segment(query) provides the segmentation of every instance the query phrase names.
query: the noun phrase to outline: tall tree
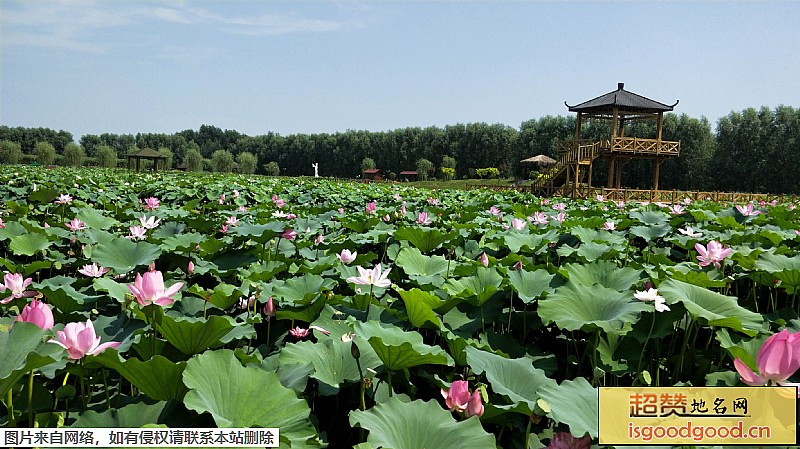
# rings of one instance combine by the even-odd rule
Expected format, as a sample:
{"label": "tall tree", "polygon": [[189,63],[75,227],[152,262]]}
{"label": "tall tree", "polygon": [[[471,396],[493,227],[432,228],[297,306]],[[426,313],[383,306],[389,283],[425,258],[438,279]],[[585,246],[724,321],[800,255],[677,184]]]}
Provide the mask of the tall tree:
{"label": "tall tree", "polygon": [[34,152],[37,161],[42,165],[54,165],[56,157],[56,153],[55,149],[53,145],[47,142],[38,142],[35,147]]}
{"label": "tall tree", "polygon": [[96,158],[95,156],[96,163],[99,167],[110,168],[116,168],[118,163],[117,151],[114,148],[107,145],[101,145],[96,148]]}
{"label": "tall tree", "polygon": [[218,172],[231,172],[233,168],[234,160],[233,155],[229,151],[225,150],[216,150],[212,155],[211,160],[211,164],[213,171]]}
{"label": "tall tree", "polygon": [[183,161],[187,171],[194,172],[202,172],[204,168],[204,160],[202,155],[197,149],[193,148],[189,148],[186,152]]}
{"label": "tall tree", "polygon": [[63,157],[64,165],[69,166],[75,167],[79,167],[83,165],[85,154],[84,149],[79,145],[74,143],[70,143],[65,147]]}
{"label": "tall tree", "polygon": [[24,155],[21,149],[21,144],[7,140],[2,140],[0,143],[0,163],[5,164],[18,164],[22,163]]}
{"label": "tall tree", "polygon": [[246,151],[238,154],[236,158],[236,163],[238,164],[240,173],[249,174],[255,173],[257,167],[258,161],[256,157],[251,153]]}

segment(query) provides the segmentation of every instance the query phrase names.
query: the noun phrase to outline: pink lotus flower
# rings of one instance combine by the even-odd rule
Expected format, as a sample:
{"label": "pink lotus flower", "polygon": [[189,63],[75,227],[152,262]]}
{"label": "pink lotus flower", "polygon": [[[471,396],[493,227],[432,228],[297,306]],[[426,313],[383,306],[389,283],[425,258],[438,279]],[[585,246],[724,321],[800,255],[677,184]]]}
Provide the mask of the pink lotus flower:
{"label": "pink lotus flower", "polygon": [[753,372],[746,364],[737,357],[734,361],[734,366],[745,384],[755,386],[782,384],[800,368],[800,332],[792,334],[785,329],[768,338],[759,350],[756,360],[759,373]]}
{"label": "pink lotus flower", "polygon": [[239,222],[238,218],[235,216],[231,216],[229,217],[228,217],[225,223],[226,225],[231,226],[238,226]]}
{"label": "pink lotus flower", "polygon": [[73,201],[73,197],[68,194],[60,194],[58,198],[58,199],[55,200],[55,203],[61,205],[65,205],[70,203]]}
{"label": "pink lotus flower", "polygon": [[384,217],[381,218],[387,223],[391,221],[391,218],[389,214],[385,214]]}
{"label": "pink lotus flower", "polygon": [[54,318],[50,307],[46,304],[35,299],[34,299],[28,304],[27,304],[13,322],[27,322],[32,323],[44,330],[52,329],[54,325]]}
{"label": "pink lotus flower", "polygon": [[562,222],[566,219],[566,215],[565,212],[559,212],[556,216],[550,217],[554,220],[559,222],[560,223],[564,223]]}
{"label": "pink lotus flower", "polygon": [[315,244],[320,244],[324,242],[324,236],[321,234],[319,234],[315,240]]}
{"label": "pink lotus flower", "polygon": [[157,227],[160,223],[160,219],[156,219],[155,215],[148,218],[145,214],[140,217],[140,222],[142,227],[146,229],[153,229]]}
{"label": "pink lotus flower", "polygon": [[391,286],[391,282],[388,278],[389,273],[391,272],[391,268],[382,272],[381,264],[379,262],[371,271],[357,266],[360,276],[347,277],[347,281],[359,285],[372,285],[385,288]]}
{"label": "pink lotus flower", "polygon": [[695,243],[695,248],[699,254],[697,257],[700,266],[706,266],[712,263],[718,270],[721,266],[721,264],[727,256],[731,254],[732,250],[731,248],[724,248],[720,242],[712,240],[705,247],[699,243]]}
{"label": "pink lotus flower", "polygon": [[548,218],[544,212],[535,212],[533,216],[528,217],[528,220],[532,222],[537,225],[546,225],[548,222]]}
{"label": "pink lotus flower", "polygon": [[604,196],[600,194],[597,194],[595,198],[597,202],[604,202],[605,200]]}
{"label": "pink lotus flower", "polygon": [[194,273],[195,267],[194,263],[190,260],[188,263],[187,268],[187,273],[191,275],[192,274]]}
{"label": "pink lotus flower", "polygon": [[309,329],[305,329],[298,326],[290,330],[289,333],[296,338],[300,339],[306,337],[309,333]]}
{"label": "pink lotus flower", "polygon": [[242,213],[246,212],[248,211],[247,207],[243,206],[239,206],[238,211]]}
{"label": "pink lotus flower", "polygon": [[[1,229],[5,228],[5,224],[3,222],[2,218],[0,218],[0,229]],[[45,227],[49,227],[45,221]]]}
{"label": "pink lotus flower", "polygon": [[109,347],[114,348],[118,347],[122,343],[118,342],[107,342],[100,345],[100,337],[96,336],[95,330],[91,320],[87,320],[86,324],[78,322],[70,323],[66,324],[64,330],[57,332],[58,339],[52,339],[48,342],[57,344],[67,349],[70,359],[77,360],[81,359],[87,355],[97,355]]}
{"label": "pink lotus flower", "polygon": [[269,298],[264,306],[262,311],[267,318],[268,322],[272,317],[276,316],[277,310],[272,297],[269,297]]}
{"label": "pink lotus flower", "polygon": [[482,416],[484,412],[484,408],[481,397],[480,393],[477,389],[469,398],[465,412],[465,416],[468,418],[472,416]]}
{"label": "pink lotus flower", "polygon": [[567,432],[557,432],[550,441],[550,443],[546,449],[590,449],[591,445],[591,438],[587,435],[580,438],[576,438]]}
{"label": "pink lotus flower", "polygon": [[401,207],[400,211],[403,216],[405,216],[407,214],[407,210],[405,205],[403,204]]}
{"label": "pink lotus flower", "polygon": [[490,213],[492,215],[497,216],[501,214],[501,211],[495,206],[491,206],[486,212]]}
{"label": "pink lotus flower", "polygon": [[470,397],[468,389],[468,381],[457,380],[452,382],[449,390],[441,389],[441,393],[445,400],[445,403],[450,411],[455,411],[462,412],[466,410]]}
{"label": "pink lotus flower", "polygon": [[560,202],[553,205],[552,206],[553,209],[556,210],[561,211],[565,211],[566,209],[566,204]]}
{"label": "pink lotus flower", "polygon": [[517,218],[513,218],[511,223],[512,227],[517,230],[524,230],[527,224],[527,222],[523,220]]}
{"label": "pink lotus flower", "polygon": [[309,326],[309,330],[314,330],[319,332],[325,335],[329,335],[332,333],[331,332],[319,326],[314,325],[310,325],[312,326]]}
{"label": "pink lotus flower", "polygon": [[416,221],[417,224],[423,225],[427,225],[432,223],[432,220],[431,220],[426,212],[420,212]]}
{"label": "pink lotus flower", "polygon": [[604,229],[610,231],[612,231],[616,229],[616,224],[612,221],[606,221],[604,224]]}
{"label": "pink lotus flower", "polygon": [[32,282],[32,278],[27,278],[23,280],[23,274],[18,274],[6,273],[4,276],[4,283],[0,285],[0,292],[7,290],[11,290],[11,295],[1,300],[0,299],[0,304],[6,304],[13,299],[17,299],[25,297],[30,297],[34,296],[38,293],[34,291],[26,291],[26,289]]}
{"label": "pink lotus flower", "polygon": [[138,272],[133,285],[127,285],[131,292],[142,306],[146,306],[150,304],[156,304],[162,306],[171,305],[174,301],[171,297],[180,290],[183,285],[183,281],[174,284],[165,290],[162,273],[159,271],[149,271],[142,276]]}
{"label": "pink lotus flower", "polygon": [[348,264],[352,262],[356,259],[357,255],[357,252],[352,252],[348,249],[343,249],[338,255],[337,253],[337,257],[343,264]]}
{"label": "pink lotus flower", "polygon": [[229,230],[229,225],[227,224],[223,224],[219,231],[220,232],[224,234],[227,234]]}
{"label": "pink lotus flower", "polygon": [[754,206],[751,202],[745,206],[735,205],[736,209],[744,216],[756,216],[762,213],[760,212],[762,211],[754,210]]}
{"label": "pink lotus flower", "polygon": [[484,252],[483,252],[480,257],[479,259],[481,263],[484,267],[488,267],[489,262],[488,255]]}
{"label": "pink lotus flower", "polygon": [[226,195],[225,194],[221,194],[218,200],[218,204],[222,205],[225,204],[226,199]]}
{"label": "pink lotus flower", "polygon": [[67,228],[73,231],[77,231],[86,229],[86,227],[85,223],[80,220],[76,218],[65,224]]}
{"label": "pink lotus flower", "polygon": [[339,209],[338,207],[338,213],[341,215],[343,215],[345,212],[344,208],[340,207]]}
{"label": "pink lotus flower", "polygon": [[146,235],[147,229],[141,226],[133,226],[129,227],[130,233],[126,238],[131,239],[137,239],[141,240],[146,239]]}
{"label": "pink lotus flower", "polygon": [[374,202],[369,202],[366,207],[365,210],[366,214],[374,214],[376,211],[376,203]]}
{"label": "pink lotus flower", "polygon": [[90,265],[85,265],[77,271],[85,276],[92,277],[97,277],[97,278],[101,277],[111,269],[109,268],[103,268],[98,266],[96,262]]}
{"label": "pink lotus flower", "polygon": [[282,238],[289,240],[293,240],[297,237],[298,233],[292,228],[288,228],[281,234]]}
{"label": "pink lotus flower", "polygon": [[149,197],[144,200],[145,204],[145,209],[148,210],[153,210],[157,209],[160,205],[160,200],[157,198],[153,197]]}
{"label": "pink lotus flower", "polygon": [[235,198],[239,198],[240,196],[240,192],[237,190],[233,190],[233,195],[231,195]]}
{"label": "pink lotus flower", "polygon": [[276,207],[280,208],[284,207],[286,203],[285,202],[284,200],[277,197],[277,195],[273,195],[272,198],[272,200]]}
{"label": "pink lotus flower", "polygon": [[513,269],[516,271],[519,271],[523,269],[523,264],[521,260],[519,261],[518,261],[513,265]]}

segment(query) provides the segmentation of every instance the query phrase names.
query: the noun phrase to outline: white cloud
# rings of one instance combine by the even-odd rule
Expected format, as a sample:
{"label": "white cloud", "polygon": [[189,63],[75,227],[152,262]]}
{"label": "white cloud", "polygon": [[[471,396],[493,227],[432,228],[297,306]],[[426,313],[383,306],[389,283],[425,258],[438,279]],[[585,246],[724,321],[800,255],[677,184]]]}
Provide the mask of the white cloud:
{"label": "white cloud", "polygon": [[189,2],[113,2],[63,0],[42,2],[4,2],[1,27],[4,46],[23,46],[46,47],[90,53],[100,53],[112,50],[112,44],[103,38],[109,28],[122,29],[136,25],[160,22],[193,27],[203,27],[217,32],[250,36],[262,36],[309,32],[332,32],[359,24],[281,14],[264,14],[249,16],[241,14],[234,9],[226,9],[222,12],[216,12],[208,9],[192,7]]}

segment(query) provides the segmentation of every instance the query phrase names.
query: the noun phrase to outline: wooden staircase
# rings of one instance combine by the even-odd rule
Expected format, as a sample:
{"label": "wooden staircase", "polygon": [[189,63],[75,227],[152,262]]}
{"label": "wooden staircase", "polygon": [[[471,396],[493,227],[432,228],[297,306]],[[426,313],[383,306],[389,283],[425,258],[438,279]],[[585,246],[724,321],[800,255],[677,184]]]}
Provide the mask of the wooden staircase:
{"label": "wooden staircase", "polygon": [[556,163],[550,167],[548,171],[540,175],[530,186],[531,191],[536,194],[544,196],[571,196],[571,189],[583,179],[588,170],[581,171],[580,167],[584,165],[588,166],[601,155],[602,151],[610,147],[610,140],[574,140],[560,143],[558,149],[559,156]]}

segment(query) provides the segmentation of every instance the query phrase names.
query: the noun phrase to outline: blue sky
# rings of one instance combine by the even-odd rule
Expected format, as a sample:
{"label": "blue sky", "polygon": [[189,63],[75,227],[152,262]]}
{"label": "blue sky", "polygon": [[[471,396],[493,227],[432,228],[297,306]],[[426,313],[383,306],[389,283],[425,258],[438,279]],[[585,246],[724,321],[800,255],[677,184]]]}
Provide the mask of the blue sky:
{"label": "blue sky", "polygon": [[560,2],[212,1],[1,1],[0,12],[0,124],[69,130],[77,140],[82,134],[156,132],[172,133],[209,124],[251,135],[332,132],[354,129],[375,131],[474,122],[501,123],[514,127],[533,117],[568,114],[564,101],[574,104],[614,90],[618,82],[625,82],[626,89],[666,103],[681,100],[674,112],[707,117],[714,125],[721,116],[750,107],[800,106],[800,2]]}

